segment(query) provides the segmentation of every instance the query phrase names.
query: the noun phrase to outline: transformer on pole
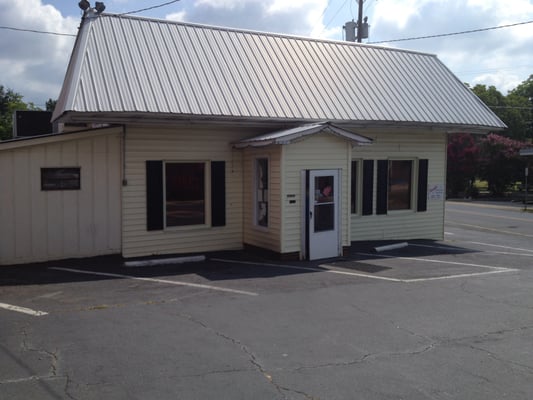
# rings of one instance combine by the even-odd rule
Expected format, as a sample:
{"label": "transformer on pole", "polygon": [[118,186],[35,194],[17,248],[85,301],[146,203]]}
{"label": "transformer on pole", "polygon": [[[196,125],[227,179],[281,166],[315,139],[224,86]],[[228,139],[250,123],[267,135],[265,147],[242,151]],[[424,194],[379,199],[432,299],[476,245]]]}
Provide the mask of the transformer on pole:
{"label": "transformer on pole", "polygon": [[358,19],[356,23],[354,20],[346,22],[343,27],[346,33],[346,41],[362,43],[362,39],[367,39],[369,34],[369,25],[367,21],[369,19],[365,16],[363,20],[363,0],[359,0]]}

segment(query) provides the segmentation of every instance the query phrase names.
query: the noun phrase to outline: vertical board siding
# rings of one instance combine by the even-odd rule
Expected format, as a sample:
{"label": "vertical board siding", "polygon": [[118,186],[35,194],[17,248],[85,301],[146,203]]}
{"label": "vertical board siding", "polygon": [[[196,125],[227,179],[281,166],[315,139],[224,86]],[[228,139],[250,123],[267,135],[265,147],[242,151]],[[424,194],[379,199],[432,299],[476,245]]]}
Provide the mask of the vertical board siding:
{"label": "vertical board siding", "polygon": [[[351,215],[351,241],[374,240],[404,240],[422,238],[439,240],[443,239],[444,231],[444,198],[440,200],[427,200],[427,211],[421,212],[416,212],[416,204],[412,205],[414,210],[390,212],[384,215]],[[353,159],[363,159],[380,160],[397,158],[401,159],[428,160],[428,185],[439,184],[445,186],[446,156],[446,133],[434,133],[430,134],[394,131],[378,133],[366,132],[359,132],[360,133],[373,139],[374,143],[370,146],[353,148]],[[374,176],[373,200],[375,210],[377,195],[377,177]],[[413,176],[413,188],[417,189],[418,171],[415,162],[415,172]]]}
{"label": "vertical board siding", "polygon": [[[125,174],[128,184],[123,189],[123,256],[132,257],[151,255],[190,253],[242,248],[243,239],[242,228],[242,211],[243,207],[242,184],[242,151],[232,149],[231,143],[241,138],[243,134],[233,130],[216,128],[181,128],[177,129],[160,127],[140,126],[129,126],[126,132]],[[211,202],[210,189],[206,193],[206,201],[207,217],[205,225],[195,226],[173,227],[155,231],[147,231],[146,198],[146,164],[148,160],[196,162],[225,162],[226,193],[226,225],[216,227],[211,226]],[[207,187],[210,188],[210,165],[207,165]]]}
{"label": "vertical board siding", "polygon": [[[44,261],[72,257],[80,257],[119,253],[121,244],[120,231],[121,222],[120,205],[120,135],[117,129],[112,129],[105,132],[81,138],[75,136],[48,143],[0,151],[0,237],[0,265]],[[81,175],[81,190],[41,191],[41,167],[80,167]]]}

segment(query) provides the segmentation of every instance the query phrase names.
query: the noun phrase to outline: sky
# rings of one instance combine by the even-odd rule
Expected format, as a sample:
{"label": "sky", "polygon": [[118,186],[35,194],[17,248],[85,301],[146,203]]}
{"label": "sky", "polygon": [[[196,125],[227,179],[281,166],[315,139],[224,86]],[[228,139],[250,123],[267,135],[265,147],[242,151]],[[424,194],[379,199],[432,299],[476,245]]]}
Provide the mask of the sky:
{"label": "sky", "polygon": [[[479,84],[494,86],[505,95],[533,74],[533,0],[364,0],[363,9],[370,25],[369,38],[362,41],[368,44],[414,50],[435,54],[460,80],[473,86]],[[46,100],[58,97],[74,42],[75,35],[82,16],[77,0],[0,0],[0,84],[24,96],[23,100],[44,109]],[[358,0],[182,0],[174,2],[167,0],[104,0],[106,13],[126,13],[167,3],[171,4],[132,14],[143,17],[182,21],[333,40],[344,40],[344,24],[353,19],[357,20]],[[397,40],[499,27],[506,25],[516,26],[481,31],[472,33],[413,40]],[[23,31],[19,29],[56,33],[52,34]]]}

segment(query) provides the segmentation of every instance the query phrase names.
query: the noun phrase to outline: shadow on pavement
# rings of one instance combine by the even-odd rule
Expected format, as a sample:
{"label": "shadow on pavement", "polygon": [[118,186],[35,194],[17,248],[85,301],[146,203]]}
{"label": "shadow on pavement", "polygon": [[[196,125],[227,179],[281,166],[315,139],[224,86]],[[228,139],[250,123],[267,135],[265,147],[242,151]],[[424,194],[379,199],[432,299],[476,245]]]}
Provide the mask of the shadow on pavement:
{"label": "shadow on pavement", "polygon": [[[207,254],[206,260],[201,262],[178,263],[154,266],[128,267],[124,265],[125,259],[118,255],[64,260],[22,265],[0,266],[0,286],[33,285],[108,280],[131,276],[147,278],[187,275],[195,274],[211,281],[259,278],[267,278],[319,272],[326,270],[319,265],[335,262],[352,262],[354,269],[371,273],[380,272],[376,266],[364,262],[368,260],[375,260],[377,253],[388,257],[425,257],[438,255],[476,253],[472,250],[435,241],[418,240],[407,242],[409,246],[398,249],[379,253],[374,248],[389,244],[398,243],[398,241],[375,241],[353,242],[348,256],[332,259],[312,261],[281,261],[262,257],[252,252],[242,251],[234,251],[211,253]],[[61,269],[81,270],[89,273],[78,273]],[[98,275],[98,273],[111,275]]]}

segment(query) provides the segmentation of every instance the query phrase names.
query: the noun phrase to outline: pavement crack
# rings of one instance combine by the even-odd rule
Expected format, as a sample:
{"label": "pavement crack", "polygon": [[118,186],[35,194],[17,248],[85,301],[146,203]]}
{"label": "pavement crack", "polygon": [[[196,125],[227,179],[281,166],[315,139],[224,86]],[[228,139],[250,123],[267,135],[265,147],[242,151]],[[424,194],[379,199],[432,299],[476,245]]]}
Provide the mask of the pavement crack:
{"label": "pavement crack", "polygon": [[[253,368],[261,374],[276,390],[279,393],[283,400],[288,400],[285,394],[286,392],[295,393],[303,396],[309,400],[319,400],[319,399],[302,391],[297,390],[282,386],[281,384],[277,383],[272,375],[261,363],[253,352],[244,344],[239,340],[212,328],[203,322],[193,317],[192,315],[180,313],[180,316],[187,319],[192,322],[213,333],[217,336],[229,342],[240,349],[247,357]],[[224,373],[231,372],[237,372],[238,370],[232,371],[223,371]]]}
{"label": "pavement crack", "polygon": [[65,378],[66,380],[64,390],[63,390],[65,394],[68,398],[73,400],[77,400],[70,392],[71,382],[72,384],[70,376],[67,374],[66,373]]}
{"label": "pavement crack", "polygon": [[45,349],[40,349],[34,348],[29,344],[28,335],[26,328],[27,327],[23,327],[21,331],[22,339],[21,343],[23,351],[28,352],[35,352],[41,355],[43,355],[50,359],[50,372],[48,377],[51,378],[57,377],[58,367],[58,350],[54,351],[49,351]]}

